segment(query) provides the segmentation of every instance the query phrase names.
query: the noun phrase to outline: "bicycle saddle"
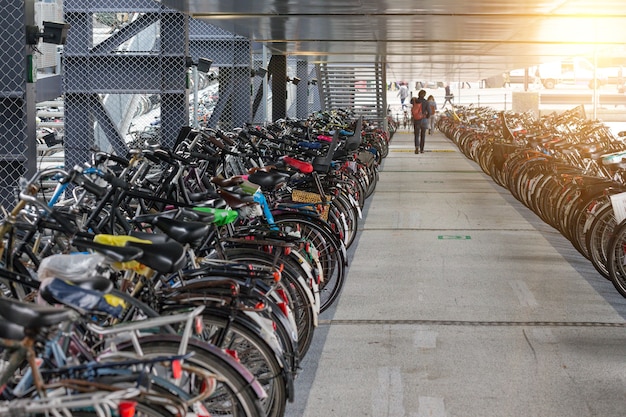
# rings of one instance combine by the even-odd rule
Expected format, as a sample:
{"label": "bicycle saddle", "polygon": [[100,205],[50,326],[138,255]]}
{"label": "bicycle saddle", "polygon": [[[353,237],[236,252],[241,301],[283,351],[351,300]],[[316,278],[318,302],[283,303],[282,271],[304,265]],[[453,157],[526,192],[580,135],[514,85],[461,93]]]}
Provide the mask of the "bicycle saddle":
{"label": "bicycle saddle", "polygon": [[205,237],[208,233],[210,226],[205,223],[194,221],[189,221],[166,218],[158,218],[155,223],[156,226],[168,236],[180,243],[184,244],[196,242]]}
{"label": "bicycle saddle", "polygon": [[214,207],[203,207],[197,206],[190,209],[185,209],[185,215],[190,211],[190,216],[197,215],[196,220],[214,224],[218,226],[222,226],[233,223],[238,218],[238,213],[236,210]]}
{"label": "bicycle saddle", "polygon": [[[142,254],[141,250],[137,248],[132,248],[124,246],[117,246],[101,243],[86,239],[79,238],[75,238],[72,242],[77,248],[90,249],[95,251],[101,254],[111,261],[114,262],[126,262],[138,259]],[[57,255],[60,256],[75,256],[73,255]]]}
{"label": "bicycle saddle", "polygon": [[180,209],[171,210],[155,213],[148,213],[135,216],[130,220],[134,223],[147,223],[152,224],[159,218],[164,217],[171,218],[175,218],[179,216],[181,212]]}
{"label": "bicycle saddle", "polygon": [[284,156],[282,159],[288,166],[298,170],[299,172],[303,173],[308,174],[313,172],[313,166],[308,162],[298,159],[287,156]]}
{"label": "bicycle saddle", "polygon": [[228,191],[224,189],[220,189],[218,192],[227,205],[232,208],[235,209],[241,208],[247,205],[254,203],[254,199],[252,195],[244,195],[238,194],[234,192]]}
{"label": "bicycle saddle", "polygon": [[215,191],[209,190],[205,190],[207,191],[203,191],[194,193],[188,193],[187,195],[190,201],[195,203],[217,198],[218,196]]}
{"label": "bicycle saddle", "polygon": [[216,177],[212,177],[210,181],[220,187],[231,187],[239,185],[243,183],[244,181],[242,177],[240,176],[234,176],[232,177],[228,178]]}
{"label": "bicycle saddle", "polygon": [[143,252],[143,254],[137,261],[160,273],[171,273],[177,271],[184,266],[186,262],[185,249],[179,242],[171,241],[160,243],[148,243],[129,241],[126,245],[131,247],[140,248]]}
{"label": "bicycle saddle", "polygon": [[24,327],[14,323],[7,322],[2,320],[0,323],[0,338],[4,339],[15,340],[21,340],[25,337],[24,331]]}
{"label": "bicycle saddle", "polygon": [[98,313],[104,313],[116,317],[120,316],[124,308],[122,300],[107,293],[111,290],[112,286],[111,284],[108,289],[90,289],[75,285],[70,282],[58,278],[54,278],[43,283],[40,293],[42,298],[51,304],[61,304],[81,312]]}
{"label": "bicycle saddle", "polygon": [[130,231],[128,235],[142,240],[149,241],[153,243],[165,243],[171,240],[171,238],[165,234],[156,233],[139,231]]}
{"label": "bicycle saddle", "polygon": [[269,172],[261,171],[256,171],[248,176],[248,180],[253,183],[259,185],[264,190],[272,190],[277,188],[289,180],[290,174],[282,172],[275,170]]}
{"label": "bicycle saddle", "polygon": [[24,328],[24,332],[28,335],[32,331],[36,331],[41,328],[48,327],[77,318],[76,313],[70,310],[66,309],[29,303],[2,297],[0,299],[0,315],[10,323],[17,324]]}

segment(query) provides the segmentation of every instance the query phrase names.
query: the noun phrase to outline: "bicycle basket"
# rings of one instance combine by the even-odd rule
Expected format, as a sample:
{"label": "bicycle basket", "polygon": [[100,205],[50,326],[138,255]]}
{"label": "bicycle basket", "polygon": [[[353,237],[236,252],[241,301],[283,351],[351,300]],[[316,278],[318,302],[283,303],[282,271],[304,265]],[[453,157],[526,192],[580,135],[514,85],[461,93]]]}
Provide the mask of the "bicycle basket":
{"label": "bicycle basket", "polygon": [[292,195],[291,197],[292,201],[302,203],[309,203],[315,206],[316,210],[322,219],[326,221],[328,220],[329,208],[329,204],[332,196],[326,195],[326,202],[323,204],[320,194],[305,191],[301,190],[292,190]]}

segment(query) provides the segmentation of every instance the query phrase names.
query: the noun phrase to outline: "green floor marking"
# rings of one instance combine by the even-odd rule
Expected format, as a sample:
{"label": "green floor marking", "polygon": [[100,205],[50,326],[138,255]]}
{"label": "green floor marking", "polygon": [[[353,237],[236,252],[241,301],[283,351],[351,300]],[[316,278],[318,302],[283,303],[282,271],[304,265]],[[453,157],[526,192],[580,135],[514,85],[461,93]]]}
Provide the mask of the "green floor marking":
{"label": "green floor marking", "polygon": [[470,240],[471,238],[471,236],[467,235],[439,235],[438,238],[440,240]]}

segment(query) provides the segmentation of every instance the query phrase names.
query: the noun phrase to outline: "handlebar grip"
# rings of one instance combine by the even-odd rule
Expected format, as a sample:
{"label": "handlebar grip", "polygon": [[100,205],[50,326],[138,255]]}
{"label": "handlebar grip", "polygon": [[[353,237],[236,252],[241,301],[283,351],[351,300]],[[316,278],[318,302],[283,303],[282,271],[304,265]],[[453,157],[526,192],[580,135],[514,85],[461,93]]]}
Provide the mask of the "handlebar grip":
{"label": "handlebar grip", "polygon": [[113,187],[120,188],[126,190],[130,189],[130,184],[122,179],[119,178],[114,175],[109,173],[105,173],[103,177],[105,181],[109,182]]}
{"label": "handlebar grip", "polygon": [[210,142],[219,149],[222,150],[225,148],[225,144],[216,138],[210,135],[205,136],[208,140]]}
{"label": "handlebar grip", "polygon": [[100,198],[105,195],[107,191],[107,189],[96,184],[83,176],[75,178],[74,182],[78,185],[83,187],[84,189]]}
{"label": "handlebar grip", "polygon": [[196,152],[191,152],[189,153],[190,157],[191,157],[211,162],[220,162],[221,159],[219,157],[209,156],[205,154]]}
{"label": "handlebar grip", "polygon": [[227,135],[220,131],[215,131],[216,136],[218,137],[229,146],[232,146],[236,143]]}

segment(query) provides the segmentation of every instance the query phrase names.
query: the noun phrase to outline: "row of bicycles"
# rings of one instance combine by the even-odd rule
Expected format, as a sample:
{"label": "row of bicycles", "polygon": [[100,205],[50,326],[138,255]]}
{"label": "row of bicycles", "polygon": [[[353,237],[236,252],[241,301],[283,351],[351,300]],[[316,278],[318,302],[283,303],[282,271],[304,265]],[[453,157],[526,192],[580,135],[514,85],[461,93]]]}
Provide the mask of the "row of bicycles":
{"label": "row of bicycles", "polygon": [[157,142],[144,143],[122,156],[94,150],[91,159],[80,166],[47,168],[20,182],[15,206],[2,212],[0,251],[0,415],[41,416],[215,416],[280,417],[296,394],[294,387],[301,361],[311,345],[320,314],[337,300],[345,280],[348,261],[347,249],[353,244],[365,201],[376,189],[379,164],[388,152],[389,136],[379,126],[343,111],[316,113],[303,120],[280,120],[265,126],[248,125],[230,132],[184,127],[170,149]]}
{"label": "row of bicycles", "polygon": [[567,238],[578,251],[589,260],[601,275],[611,281],[620,294],[626,298],[626,230],[624,198],[626,190],[626,131],[616,135],[602,122],[586,119],[582,105],[559,114],[555,113],[537,118],[528,113],[498,112],[488,108],[468,106],[457,108],[439,119],[438,127],[466,156],[474,161],[499,185],[507,189],[512,195]]}

